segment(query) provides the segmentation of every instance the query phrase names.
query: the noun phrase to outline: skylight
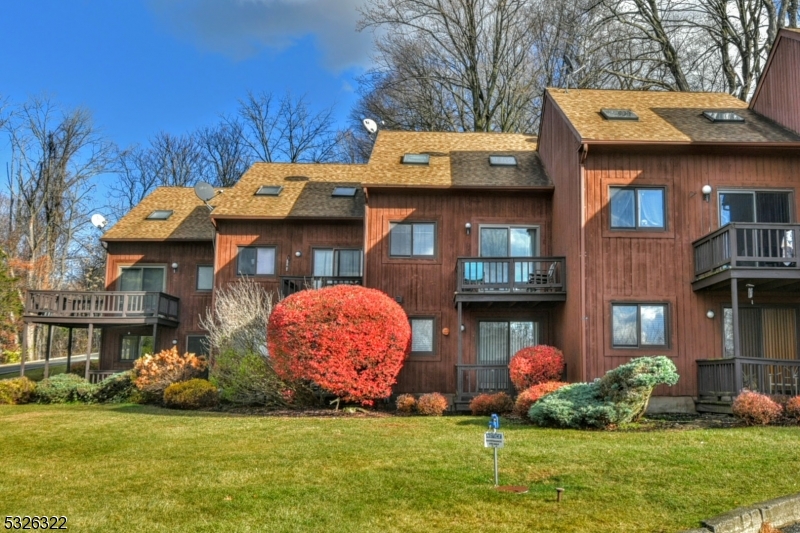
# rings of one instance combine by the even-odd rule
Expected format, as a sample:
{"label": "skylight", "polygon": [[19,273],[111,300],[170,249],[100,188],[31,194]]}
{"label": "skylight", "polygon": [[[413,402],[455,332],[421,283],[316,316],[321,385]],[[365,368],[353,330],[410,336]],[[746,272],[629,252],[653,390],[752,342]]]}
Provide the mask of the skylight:
{"label": "skylight", "polygon": [[169,219],[173,212],[172,210],[155,210],[148,215],[145,219],[152,220],[165,220]]}
{"label": "skylight", "polygon": [[491,166],[517,166],[517,161],[515,156],[490,155],[489,158],[489,162]]}
{"label": "skylight", "polygon": [[260,196],[279,196],[283,188],[282,186],[262,186],[256,191],[255,195]]}
{"label": "skylight", "polygon": [[332,193],[332,197],[354,197],[358,188],[352,187],[335,187]]}
{"label": "skylight", "polygon": [[430,158],[429,154],[414,154],[408,153],[403,155],[402,163],[405,164],[428,165]]}
{"label": "skylight", "polygon": [[744,118],[736,113],[732,112],[722,111],[704,111],[703,116],[712,122],[726,122],[741,123],[745,122]]}
{"label": "skylight", "polygon": [[638,121],[638,115],[629,109],[610,109],[606,108],[601,110],[601,115],[607,120],[613,120],[622,121],[626,120],[631,121]]}

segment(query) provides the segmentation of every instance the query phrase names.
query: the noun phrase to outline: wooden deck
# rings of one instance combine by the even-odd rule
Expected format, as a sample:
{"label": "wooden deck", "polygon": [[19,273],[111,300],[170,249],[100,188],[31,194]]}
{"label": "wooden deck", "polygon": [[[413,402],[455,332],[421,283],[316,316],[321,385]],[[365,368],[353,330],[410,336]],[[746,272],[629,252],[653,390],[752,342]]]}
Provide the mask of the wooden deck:
{"label": "wooden deck", "polygon": [[730,406],[734,398],[743,390],[747,390],[769,395],[796,396],[800,393],[800,360],[783,360],[763,358],[751,358],[740,357],[736,358],[706,359],[697,361],[698,381],[698,411],[730,412]]}
{"label": "wooden deck", "polygon": [[455,303],[482,302],[488,303],[503,302],[525,302],[566,301],[566,289],[565,276],[566,270],[564,257],[516,257],[496,258],[474,257],[459,257],[457,261],[457,285],[454,298]]}
{"label": "wooden deck", "polygon": [[179,298],[160,292],[132,292],[112,291],[94,292],[72,291],[29,291],[26,296],[23,320],[29,323],[49,324],[66,327],[79,327],[91,324],[98,326],[107,325],[151,325],[156,324],[169,327],[177,327],[179,320]]}

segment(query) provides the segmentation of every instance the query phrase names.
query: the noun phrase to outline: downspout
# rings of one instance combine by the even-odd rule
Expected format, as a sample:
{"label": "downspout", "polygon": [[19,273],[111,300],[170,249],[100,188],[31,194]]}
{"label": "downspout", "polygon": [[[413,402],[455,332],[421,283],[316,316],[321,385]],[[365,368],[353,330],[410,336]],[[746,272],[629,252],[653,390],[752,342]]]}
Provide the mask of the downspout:
{"label": "downspout", "polygon": [[588,320],[586,300],[586,244],[585,233],[586,215],[585,168],[584,164],[588,155],[589,147],[587,143],[583,143],[579,149],[580,155],[579,164],[580,186],[580,218],[581,222],[580,227],[580,281],[581,300],[580,309],[582,325],[581,330],[581,345],[582,369],[581,381],[587,381],[587,365],[588,361],[587,346],[587,338]]}

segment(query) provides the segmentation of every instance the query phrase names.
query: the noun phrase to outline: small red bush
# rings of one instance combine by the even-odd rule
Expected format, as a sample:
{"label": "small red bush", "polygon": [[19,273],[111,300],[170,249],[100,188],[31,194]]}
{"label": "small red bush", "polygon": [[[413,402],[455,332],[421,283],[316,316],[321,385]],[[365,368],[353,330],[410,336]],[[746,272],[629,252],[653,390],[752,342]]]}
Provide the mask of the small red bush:
{"label": "small red bush", "polygon": [[407,316],[403,310],[392,298],[377,290],[351,285],[339,285],[316,290],[304,290],[291,295],[277,305],[270,316],[267,329],[268,347],[275,371],[283,380],[302,380],[310,382],[346,401],[370,405],[377,399],[389,396],[409,349],[411,332]]}
{"label": "small red bush", "polygon": [[536,384],[560,379],[564,369],[564,360],[563,353],[558,349],[544,344],[520,349],[512,358],[509,363],[510,377],[512,382],[518,391],[522,391]]}
{"label": "small red bush", "polygon": [[416,410],[417,402],[413,395],[409,394],[404,394],[399,396],[396,401],[396,406],[398,413],[406,415],[410,415]]}
{"label": "small red bush", "polygon": [[549,381],[532,386],[526,389],[517,396],[514,408],[514,413],[520,417],[527,418],[528,412],[533,404],[544,396],[565,386],[569,383],[553,381]]}
{"label": "small red bush", "polygon": [[492,394],[481,394],[472,399],[469,405],[472,415],[508,414],[514,409],[514,403],[510,397],[504,392]]}
{"label": "small red bush", "polygon": [[449,405],[448,401],[443,395],[433,392],[435,393],[426,394],[422,395],[417,402],[417,411],[420,415],[427,416],[441,416],[448,409]]}
{"label": "small red bush", "polygon": [[785,408],[785,415],[789,418],[800,422],[800,396],[795,396],[787,401]]}
{"label": "small red bush", "polygon": [[732,405],[733,414],[744,421],[748,425],[766,425],[776,420],[781,414],[782,409],[779,405],[767,396],[759,393],[748,391],[744,391],[735,399]]}

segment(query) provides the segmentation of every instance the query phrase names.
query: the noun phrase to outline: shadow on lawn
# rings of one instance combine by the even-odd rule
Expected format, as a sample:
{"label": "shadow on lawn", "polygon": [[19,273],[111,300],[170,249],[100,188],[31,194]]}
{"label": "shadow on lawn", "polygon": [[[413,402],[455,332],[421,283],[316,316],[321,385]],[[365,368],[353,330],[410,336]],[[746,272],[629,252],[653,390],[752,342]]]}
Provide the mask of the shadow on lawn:
{"label": "shadow on lawn", "polygon": [[185,410],[169,409],[162,407],[152,405],[132,404],[122,404],[111,408],[110,410],[119,413],[146,415],[171,416],[174,417],[240,417],[245,415],[237,413],[197,410]]}

